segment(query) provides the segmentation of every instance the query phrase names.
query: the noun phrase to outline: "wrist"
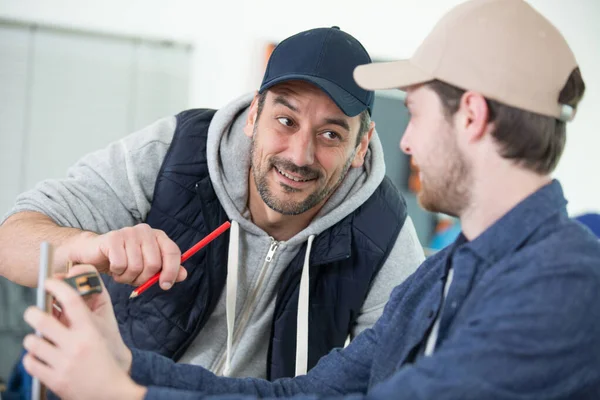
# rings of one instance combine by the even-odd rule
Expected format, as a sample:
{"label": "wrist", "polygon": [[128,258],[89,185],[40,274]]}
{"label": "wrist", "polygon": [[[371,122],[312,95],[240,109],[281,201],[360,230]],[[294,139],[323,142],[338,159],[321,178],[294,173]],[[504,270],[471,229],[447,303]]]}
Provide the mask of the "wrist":
{"label": "wrist", "polygon": [[89,246],[88,243],[99,235],[93,232],[87,231],[81,231],[70,238],[67,242],[65,247],[68,251],[70,257],[70,261],[77,263],[85,264],[90,262],[92,260],[86,260],[85,253],[81,251]]}
{"label": "wrist", "polygon": [[91,260],[87,260],[83,250],[87,248],[86,242],[88,242],[99,235],[93,232],[79,230],[77,233],[73,234],[62,242],[55,250],[54,257],[59,267],[66,265],[66,263],[70,261],[74,264],[85,264],[90,263]]}

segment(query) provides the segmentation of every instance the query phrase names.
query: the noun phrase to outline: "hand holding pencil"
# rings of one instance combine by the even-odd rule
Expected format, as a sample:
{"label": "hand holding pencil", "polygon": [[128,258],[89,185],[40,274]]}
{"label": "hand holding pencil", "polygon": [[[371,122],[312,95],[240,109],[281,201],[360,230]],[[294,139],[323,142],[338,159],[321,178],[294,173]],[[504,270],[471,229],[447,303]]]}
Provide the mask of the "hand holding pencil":
{"label": "hand holding pencil", "polygon": [[164,231],[152,228],[144,223],[100,234],[84,231],[68,240],[55,250],[55,262],[60,265],[64,265],[69,259],[74,265],[83,264],[90,264],[95,266],[99,272],[110,275],[116,282],[138,286],[145,282],[157,273],[161,272],[160,283],[162,288],[167,290],[175,283],[185,280],[187,275],[186,270],[180,265],[181,251],[177,244],[168,237]]}
{"label": "hand holding pencil", "polygon": [[[230,227],[230,222],[226,221],[214,231],[201,240],[183,254],[181,258],[181,265],[197,252],[201,249],[207,245],[217,237],[224,232]],[[160,277],[160,273],[156,273],[153,277],[137,288],[131,293],[130,298],[134,298],[138,296],[158,281]]]}
{"label": "hand holding pencil", "polygon": [[[99,235],[91,232],[83,232],[79,235],[73,237],[58,248],[55,253],[55,258],[60,263],[70,260],[75,264],[90,264],[95,266],[99,272],[111,275],[116,282],[139,286],[144,284],[153,279],[147,286],[151,285],[158,281],[162,289],[167,290],[171,288],[174,283],[184,281],[187,276],[187,271],[180,265],[202,247],[197,247],[183,259],[181,251],[176,243],[169,238],[164,231],[153,228],[146,224],[139,224],[134,226],[124,228]],[[227,228],[219,227],[221,233],[227,229],[230,223],[226,221]],[[205,241],[203,246],[209,242]]]}

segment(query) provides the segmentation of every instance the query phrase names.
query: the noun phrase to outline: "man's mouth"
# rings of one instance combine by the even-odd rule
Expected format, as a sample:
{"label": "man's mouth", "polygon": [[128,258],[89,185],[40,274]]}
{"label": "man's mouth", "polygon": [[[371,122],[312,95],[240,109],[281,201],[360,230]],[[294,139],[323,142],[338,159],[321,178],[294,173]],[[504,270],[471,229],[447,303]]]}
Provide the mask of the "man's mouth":
{"label": "man's mouth", "polygon": [[292,175],[276,167],[275,168],[278,172],[278,173],[287,178],[296,182],[307,182],[315,179],[317,178],[303,178],[295,176]]}

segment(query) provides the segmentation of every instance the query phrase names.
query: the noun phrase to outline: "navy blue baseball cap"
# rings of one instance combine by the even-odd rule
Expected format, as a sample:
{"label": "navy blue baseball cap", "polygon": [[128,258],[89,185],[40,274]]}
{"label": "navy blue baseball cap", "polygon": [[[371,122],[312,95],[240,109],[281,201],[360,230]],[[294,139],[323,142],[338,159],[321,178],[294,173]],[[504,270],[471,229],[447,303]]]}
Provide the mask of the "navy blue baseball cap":
{"label": "navy blue baseball cap", "polygon": [[305,81],[315,85],[325,92],[346,115],[353,117],[365,110],[372,112],[374,99],[374,93],[358,86],[353,77],[354,69],[360,65],[371,63],[370,56],[358,40],[334,26],[330,28],[318,28],[298,33],[286,39],[277,45],[271,54],[259,92],[260,93],[277,84],[288,81],[297,80]]}

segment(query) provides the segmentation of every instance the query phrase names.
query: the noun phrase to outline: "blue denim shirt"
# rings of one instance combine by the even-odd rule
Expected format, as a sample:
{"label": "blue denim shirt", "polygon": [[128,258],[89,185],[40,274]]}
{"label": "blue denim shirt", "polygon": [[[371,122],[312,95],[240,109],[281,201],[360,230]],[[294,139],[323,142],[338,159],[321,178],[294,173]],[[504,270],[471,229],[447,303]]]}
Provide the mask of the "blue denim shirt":
{"label": "blue denim shirt", "polygon": [[[140,351],[133,351],[132,379],[149,387],[147,399],[194,399],[212,395],[227,399],[295,396],[299,399],[335,398],[363,399],[600,399],[600,243],[591,233],[567,217],[565,200],[559,182],[553,181],[524,200],[473,241],[468,241],[461,235],[453,245],[427,259],[410,278],[394,290],[381,318],[373,327],[357,337],[347,348],[334,350],[304,376],[272,382],[255,379],[236,379],[217,377],[201,367],[177,364],[158,355]],[[423,345],[438,313],[441,319],[436,351],[430,356],[421,355]],[[445,302],[443,298],[444,281],[451,266],[454,276]]]}

